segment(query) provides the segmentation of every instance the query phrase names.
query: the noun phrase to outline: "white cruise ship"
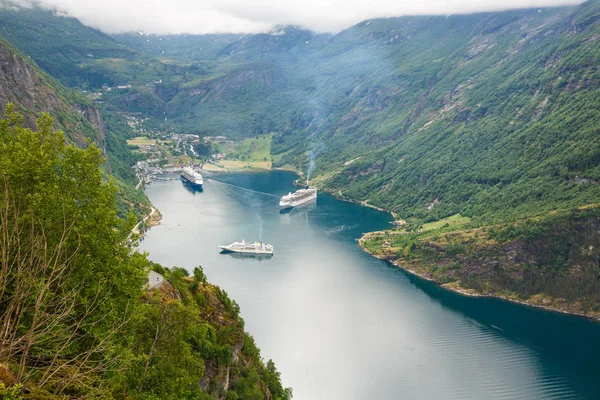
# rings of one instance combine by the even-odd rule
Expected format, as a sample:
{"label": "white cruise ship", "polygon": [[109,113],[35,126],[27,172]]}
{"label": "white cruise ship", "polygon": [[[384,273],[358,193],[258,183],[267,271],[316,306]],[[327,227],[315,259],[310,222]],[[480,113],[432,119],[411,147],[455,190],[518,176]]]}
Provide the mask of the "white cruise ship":
{"label": "white cruise ship", "polygon": [[317,188],[311,188],[310,189],[308,185],[303,189],[298,190],[293,193],[289,193],[281,198],[279,205],[281,209],[286,209],[293,208],[311,201],[317,198]]}
{"label": "white cruise ship", "polygon": [[195,188],[201,188],[203,184],[203,179],[201,174],[197,172],[191,167],[184,167],[181,173],[181,180],[185,183]]}
{"label": "white cruise ship", "polygon": [[251,243],[246,243],[243,239],[242,242],[235,242],[229,245],[224,245],[220,246],[222,253],[238,253],[252,255],[272,255],[274,251],[273,245],[268,244],[259,242]]}

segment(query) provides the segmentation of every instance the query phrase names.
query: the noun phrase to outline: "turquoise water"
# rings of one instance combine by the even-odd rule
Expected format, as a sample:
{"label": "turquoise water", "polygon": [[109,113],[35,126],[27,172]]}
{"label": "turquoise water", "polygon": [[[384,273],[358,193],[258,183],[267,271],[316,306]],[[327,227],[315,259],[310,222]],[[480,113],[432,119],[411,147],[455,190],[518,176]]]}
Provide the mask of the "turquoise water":
{"label": "turquoise water", "polygon": [[[285,385],[294,387],[294,399],[600,399],[600,325],[580,318],[561,315],[492,299],[480,299],[464,297],[412,276],[361,251],[355,241],[364,232],[388,228],[391,218],[386,214],[320,194],[316,204],[281,214],[278,208],[279,197],[291,190],[294,174],[282,171],[220,175],[206,181],[203,192],[193,192],[178,181],[155,182],[147,190],[147,194],[163,215],[162,223],[148,232],[140,247],[156,262],[189,269],[202,264],[210,281],[222,287],[239,303],[247,329],[255,338],[265,359],[272,358],[280,371]],[[275,255],[268,259],[240,258],[219,253],[218,245],[243,239],[249,241],[262,240],[275,246]]]}

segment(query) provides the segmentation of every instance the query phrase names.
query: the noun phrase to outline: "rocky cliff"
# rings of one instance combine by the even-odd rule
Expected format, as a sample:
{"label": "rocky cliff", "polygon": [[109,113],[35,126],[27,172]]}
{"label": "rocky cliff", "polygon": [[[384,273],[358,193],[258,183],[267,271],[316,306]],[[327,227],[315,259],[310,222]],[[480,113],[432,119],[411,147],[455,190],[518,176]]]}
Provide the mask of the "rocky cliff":
{"label": "rocky cliff", "polygon": [[[291,390],[283,387],[273,361],[264,362],[252,337],[244,331],[244,322],[239,314],[239,307],[222,289],[208,282],[201,268],[195,268],[192,276],[181,268],[166,269],[155,264],[154,268],[166,278],[163,284],[147,292],[144,298],[145,306],[140,315],[140,322],[136,331],[136,343],[132,350],[136,360],[144,360],[141,364],[134,362],[130,370],[131,378],[140,392],[150,393],[161,398],[179,398],[173,391],[175,387],[187,387],[182,392],[191,393],[190,398],[199,398],[236,399],[252,398],[261,399],[291,399]],[[168,372],[179,367],[180,371]]]}
{"label": "rocky cliff", "polygon": [[96,143],[102,149],[106,150],[106,125],[100,112],[86,97],[75,91],[67,88],[45,73],[30,60],[24,57],[8,43],[0,38],[0,108],[4,109],[9,102],[14,103],[25,116],[26,124],[30,127],[35,127],[37,118],[43,111],[55,117],[56,128],[64,131],[68,138],[79,146],[86,146],[89,141]]}

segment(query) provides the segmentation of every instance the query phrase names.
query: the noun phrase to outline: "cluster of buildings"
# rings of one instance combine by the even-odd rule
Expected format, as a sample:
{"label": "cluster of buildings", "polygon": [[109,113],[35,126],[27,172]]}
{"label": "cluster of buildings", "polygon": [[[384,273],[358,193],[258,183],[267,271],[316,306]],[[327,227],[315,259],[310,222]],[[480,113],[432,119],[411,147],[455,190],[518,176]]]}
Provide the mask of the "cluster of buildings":
{"label": "cluster of buildings", "polygon": [[204,141],[208,143],[215,143],[220,144],[233,143],[233,141],[224,136],[207,136],[203,138]]}

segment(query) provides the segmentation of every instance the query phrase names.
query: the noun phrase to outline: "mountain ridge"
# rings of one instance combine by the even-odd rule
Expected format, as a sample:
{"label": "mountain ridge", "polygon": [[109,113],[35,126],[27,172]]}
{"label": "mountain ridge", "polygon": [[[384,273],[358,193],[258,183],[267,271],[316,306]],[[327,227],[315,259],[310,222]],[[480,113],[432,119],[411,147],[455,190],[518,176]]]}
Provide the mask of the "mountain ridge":
{"label": "mountain ridge", "polygon": [[[303,171],[308,167],[308,153],[316,154],[316,184],[347,199],[364,202],[398,213],[401,218],[440,219],[459,212],[483,221],[511,218],[589,203],[598,193],[595,185],[576,184],[576,176],[593,181],[600,179],[595,163],[598,150],[594,138],[595,100],[597,87],[599,1],[588,1],[580,6],[533,9],[482,14],[378,19],[362,22],[334,36],[321,36],[309,50],[300,50],[312,33],[298,29],[276,35],[249,35],[214,46],[207,58],[192,57],[181,49],[195,40],[204,44],[206,37],[177,36],[161,41],[172,58],[143,63],[150,55],[127,47],[131,53],[143,58],[119,61],[108,57],[81,64],[84,71],[94,70],[94,76],[120,76],[124,84],[130,79],[132,88],[104,93],[103,101],[123,113],[141,114],[149,119],[144,123],[148,129],[159,132],[197,133],[208,136],[223,135],[238,139],[276,131],[272,147],[276,168],[286,165]],[[55,24],[66,22],[59,17],[43,14]],[[559,186],[565,195],[548,190]],[[147,84],[148,79],[160,79],[160,83]]]}

